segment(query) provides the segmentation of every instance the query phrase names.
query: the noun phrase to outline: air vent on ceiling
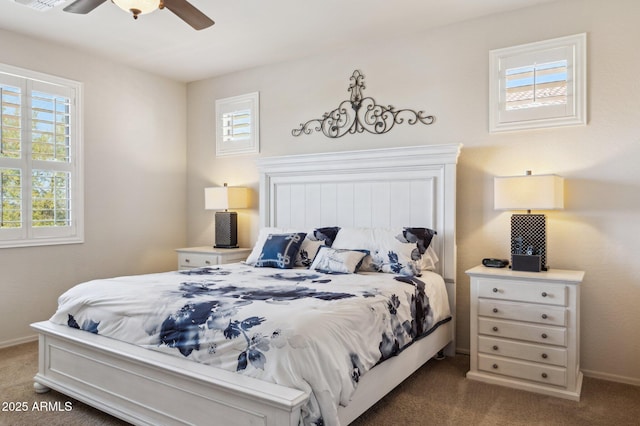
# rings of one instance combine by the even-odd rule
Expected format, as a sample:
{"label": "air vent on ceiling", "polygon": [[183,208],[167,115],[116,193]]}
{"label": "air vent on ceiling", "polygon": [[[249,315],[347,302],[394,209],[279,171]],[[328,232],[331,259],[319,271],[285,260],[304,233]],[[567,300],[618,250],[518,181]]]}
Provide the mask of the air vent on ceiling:
{"label": "air vent on ceiling", "polygon": [[67,0],[13,0],[18,3],[39,11],[47,11],[62,3]]}

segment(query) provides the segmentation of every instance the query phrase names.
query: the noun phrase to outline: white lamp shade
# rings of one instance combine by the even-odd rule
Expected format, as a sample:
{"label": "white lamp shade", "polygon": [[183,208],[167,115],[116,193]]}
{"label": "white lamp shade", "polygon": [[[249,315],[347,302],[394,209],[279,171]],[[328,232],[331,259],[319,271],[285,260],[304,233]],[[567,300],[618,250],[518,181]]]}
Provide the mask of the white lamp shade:
{"label": "white lamp shade", "polygon": [[231,187],[226,186],[222,187],[205,188],[205,210],[224,210],[238,208],[246,208],[248,205],[248,192],[247,188],[237,187]]}
{"label": "white lamp shade", "polygon": [[129,12],[133,12],[133,10],[138,10],[140,14],[146,14],[158,9],[160,4],[160,0],[113,0],[114,3],[123,10]]}
{"label": "white lamp shade", "polygon": [[525,176],[494,177],[494,208],[497,210],[552,210],[564,208],[564,179],[556,175],[523,175]]}

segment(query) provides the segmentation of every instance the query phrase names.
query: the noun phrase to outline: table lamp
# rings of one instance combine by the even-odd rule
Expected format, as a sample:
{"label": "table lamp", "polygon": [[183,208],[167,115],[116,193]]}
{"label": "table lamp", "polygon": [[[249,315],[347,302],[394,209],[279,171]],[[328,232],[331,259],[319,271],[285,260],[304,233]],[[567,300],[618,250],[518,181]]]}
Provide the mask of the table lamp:
{"label": "table lamp", "polygon": [[531,210],[555,210],[564,208],[564,179],[556,175],[532,175],[530,170],[523,176],[494,177],[494,209],[499,210],[527,210],[527,214],[513,214],[511,218],[511,244],[512,266],[513,270],[539,271],[548,269],[546,251],[546,218],[544,214],[531,214]]}
{"label": "table lamp", "polygon": [[205,210],[222,210],[215,213],[215,248],[238,248],[237,235],[237,213],[228,210],[238,208],[246,208],[248,204],[248,193],[247,188],[237,187],[229,187],[226,182],[223,187],[217,187],[205,188]]}

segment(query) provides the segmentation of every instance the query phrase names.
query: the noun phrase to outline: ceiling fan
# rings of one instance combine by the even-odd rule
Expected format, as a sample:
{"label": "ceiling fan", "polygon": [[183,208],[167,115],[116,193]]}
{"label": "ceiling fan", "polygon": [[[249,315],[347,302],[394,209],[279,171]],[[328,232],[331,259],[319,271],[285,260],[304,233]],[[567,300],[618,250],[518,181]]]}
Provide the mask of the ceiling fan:
{"label": "ceiling fan", "polygon": [[[122,9],[133,14],[133,18],[137,19],[139,15],[149,13],[159,9],[164,9],[165,7],[195,29],[199,30],[207,28],[213,25],[214,21],[201,12],[186,0],[110,0]],[[66,12],[81,14],[87,14],[108,0],[77,0],[72,3],[63,9]]]}

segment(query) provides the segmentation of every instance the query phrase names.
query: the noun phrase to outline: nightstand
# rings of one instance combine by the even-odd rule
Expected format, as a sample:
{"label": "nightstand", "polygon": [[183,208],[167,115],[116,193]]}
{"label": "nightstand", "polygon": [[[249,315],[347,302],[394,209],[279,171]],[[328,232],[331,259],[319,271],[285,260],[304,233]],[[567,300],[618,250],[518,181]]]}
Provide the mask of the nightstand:
{"label": "nightstand", "polygon": [[251,248],[234,248],[228,249],[214,248],[210,246],[204,246],[202,247],[193,247],[176,249],[178,256],[178,269],[181,270],[201,267],[245,261],[251,252]]}
{"label": "nightstand", "polygon": [[580,397],[583,376],[580,370],[580,297],[580,286],[585,272],[553,269],[543,272],[522,272],[504,268],[492,268],[477,266],[465,272],[471,277],[470,306],[470,370],[467,374],[467,378],[481,381],[578,401]]}

